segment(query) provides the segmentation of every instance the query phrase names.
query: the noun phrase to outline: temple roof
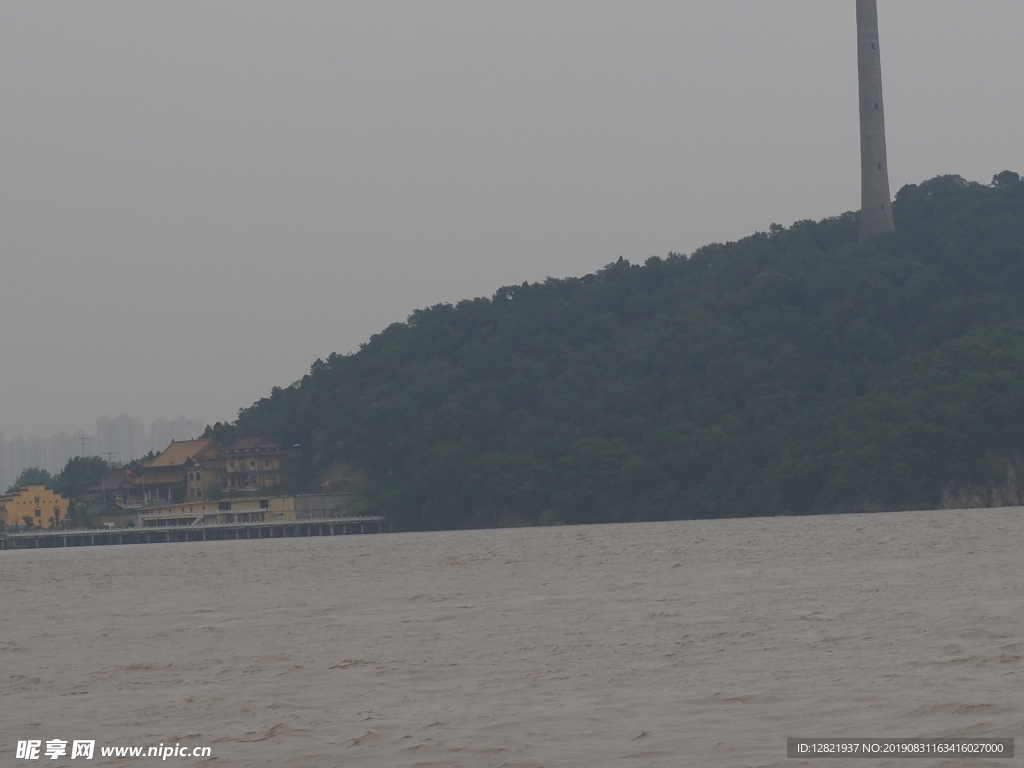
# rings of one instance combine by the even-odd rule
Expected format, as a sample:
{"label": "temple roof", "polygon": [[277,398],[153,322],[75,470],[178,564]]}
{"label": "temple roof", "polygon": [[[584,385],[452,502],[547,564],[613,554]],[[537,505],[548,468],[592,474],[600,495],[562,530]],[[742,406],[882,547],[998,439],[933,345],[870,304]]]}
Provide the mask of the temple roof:
{"label": "temple roof", "polygon": [[195,461],[202,454],[215,444],[211,438],[183,441],[172,441],[170,445],[154,459],[141,463],[142,467],[147,468],[178,467],[184,466],[190,460]]}

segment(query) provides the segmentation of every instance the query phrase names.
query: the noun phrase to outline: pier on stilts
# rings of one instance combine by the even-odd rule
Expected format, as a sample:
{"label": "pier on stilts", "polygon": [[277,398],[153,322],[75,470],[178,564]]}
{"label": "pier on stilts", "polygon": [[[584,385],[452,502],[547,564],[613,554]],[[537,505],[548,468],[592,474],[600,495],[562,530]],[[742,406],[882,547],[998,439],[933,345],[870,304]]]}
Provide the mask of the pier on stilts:
{"label": "pier on stilts", "polygon": [[90,529],[11,531],[0,533],[0,550],[50,548],[201,541],[353,535],[390,532],[391,528],[383,516],[359,516],[361,517],[319,518],[287,521],[220,523],[184,525],[133,527],[105,529]]}

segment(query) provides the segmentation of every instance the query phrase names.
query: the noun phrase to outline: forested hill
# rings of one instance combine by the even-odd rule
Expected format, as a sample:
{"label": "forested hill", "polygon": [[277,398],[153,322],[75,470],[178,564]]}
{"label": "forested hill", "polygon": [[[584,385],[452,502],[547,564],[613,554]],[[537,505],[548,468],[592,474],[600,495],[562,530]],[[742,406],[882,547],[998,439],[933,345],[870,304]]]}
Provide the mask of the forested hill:
{"label": "forested hill", "polygon": [[370,479],[366,504],[411,529],[561,521],[572,523],[934,507],[964,488],[995,488],[1018,451],[1024,453],[1024,180],[1006,171],[986,187],[949,175],[901,189],[894,206],[898,231],[861,248],[857,243],[857,213],[780,228],[735,242],[634,265],[621,259],[593,275],[499,289],[494,296],[421,310],[370,339],[356,354],[317,361],[298,387],[280,389],[243,412],[230,432],[259,433],[302,446],[308,479],[338,458],[364,468]]}

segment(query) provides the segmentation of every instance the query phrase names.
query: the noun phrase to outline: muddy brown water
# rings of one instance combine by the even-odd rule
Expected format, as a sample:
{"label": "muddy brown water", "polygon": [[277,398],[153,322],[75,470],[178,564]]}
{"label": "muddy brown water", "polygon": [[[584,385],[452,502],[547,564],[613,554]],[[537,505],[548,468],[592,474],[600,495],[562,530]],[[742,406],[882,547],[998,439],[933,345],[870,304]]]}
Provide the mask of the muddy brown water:
{"label": "muddy brown water", "polygon": [[[181,744],[211,747],[215,760],[169,758],[160,764],[230,766],[600,766],[1003,765],[1007,760],[809,761],[786,759],[786,738],[990,736],[1024,738],[1024,509],[1002,509],[169,544],[0,552],[0,765],[126,765],[137,761],[100,758],[99,746]],[[96,739],[95,760],[14,760],[18,739]]]}

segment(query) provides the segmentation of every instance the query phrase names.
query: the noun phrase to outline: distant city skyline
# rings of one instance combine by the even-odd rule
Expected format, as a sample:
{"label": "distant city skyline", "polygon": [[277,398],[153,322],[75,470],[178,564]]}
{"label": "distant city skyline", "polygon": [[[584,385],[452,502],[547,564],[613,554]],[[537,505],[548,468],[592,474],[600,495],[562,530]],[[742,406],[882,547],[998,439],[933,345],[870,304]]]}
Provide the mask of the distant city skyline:
{"label": "distant city skyline", "polygon": [[197,438],[205,429],[207,422],[202,419],[179,416],[173,419],[161,417],[152,421],[147,430],[144,419],[123,413],[115,418],[105,414],[96,419],[96,432],[81,430],[70,433],[63,431],[44,437],[37,435],[8,437],[0,430],[0,492],[6,490],[26,468],[44,469],[52,474],[58,474],[71,458],[78,456],[100,456],[114,463],[126,463],[140,458],[151,452],[160,452],[173,440],[183,440]]}

